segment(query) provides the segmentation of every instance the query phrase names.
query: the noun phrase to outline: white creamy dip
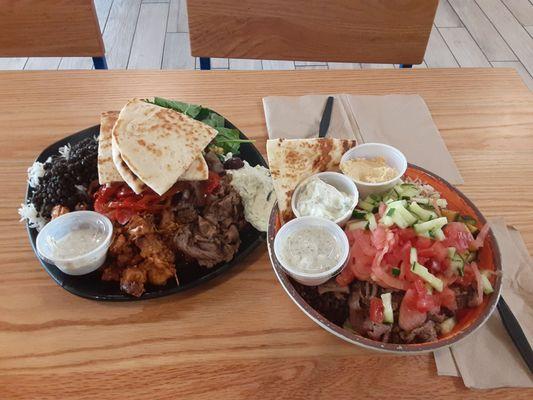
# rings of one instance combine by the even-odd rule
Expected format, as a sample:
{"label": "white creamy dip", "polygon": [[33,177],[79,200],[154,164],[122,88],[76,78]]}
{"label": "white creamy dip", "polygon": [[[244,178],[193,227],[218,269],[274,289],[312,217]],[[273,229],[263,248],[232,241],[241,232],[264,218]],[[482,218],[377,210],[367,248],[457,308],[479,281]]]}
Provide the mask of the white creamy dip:
{"label": "white creamy dip", "polygon": [[338,190],[338,189],[316,177],[307,181],[298,193],[296,207],[301,216],[312,216],[324,218],[334,221],[346,214],[351,208],[353,199],[347,194]]}
{"label": "white creamy dip", "polygon": [[62,260],[70,259],[87,254],[97,248],[105,239],[104,235],[95,227],[89,225],[84,229],[74,230],[68,233],[60,239],[57,240],[50,236],[46,237],[54,258]]}
{"label": "white creamy dip", "polygon": [[258,165],[252,168],[247,161],[244,161],[244,167],[234,170],[226,170],[232,177],[231,184],[238,192],[243,202],[245,219],[257,229],[266,233],[267,229],[269,216],[276,198],[274,191],[271,177],[268,169]]}
{"label": "white creamy dip", "polygon": [[317,273],[324,272],[334,267],[338,262],[341,255],[341,247],[336,238],[327,229],[320,227],[307,227],[296,230],[286,238],[285,242],[282,246],[280,255],[282,259],[282,263],[297,271],[307,273]]}

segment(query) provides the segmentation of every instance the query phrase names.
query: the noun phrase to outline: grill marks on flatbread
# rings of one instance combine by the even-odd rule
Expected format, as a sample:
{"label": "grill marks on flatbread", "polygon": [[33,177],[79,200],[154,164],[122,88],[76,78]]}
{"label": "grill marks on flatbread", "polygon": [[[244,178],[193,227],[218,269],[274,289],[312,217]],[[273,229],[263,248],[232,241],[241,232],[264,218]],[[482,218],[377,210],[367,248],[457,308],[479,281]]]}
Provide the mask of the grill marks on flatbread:
{"label": "grill marks on flatbread", "polygon": [[[112,133],[113,140],[112,144],[117,150],[115,166],[123,178],[135,190],[140,187],[128,172],[162,196],[180,177],[184,180],[204,180],[208,178],[208,169],[201,152],[218,133],[215,129],[176,111],[151,104],[137,99],[128,102],[121,111]],[[118,161],[119,156],[123,163]]]}
{"label": "grill marks on flatbread", "polygon": [[356,140],[328,138],[316,138],[312,139],[275,139],[267,141],[267,153],[271,175],[278,202],[282,223],[294,218],[291,208],[292,194],[299,182],[316,173],[326,171],[338,171],[341,158],[344,153],[351,148],[356,146]]}

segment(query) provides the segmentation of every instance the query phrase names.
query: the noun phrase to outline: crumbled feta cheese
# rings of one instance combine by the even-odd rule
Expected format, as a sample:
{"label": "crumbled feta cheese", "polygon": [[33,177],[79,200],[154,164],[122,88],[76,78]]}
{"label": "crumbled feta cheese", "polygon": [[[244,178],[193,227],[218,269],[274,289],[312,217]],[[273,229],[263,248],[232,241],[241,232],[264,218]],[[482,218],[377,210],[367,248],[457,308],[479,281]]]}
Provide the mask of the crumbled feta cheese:
{"label": "crumbled feta cheese", "polygon": [[45,174],[44,164],[36,161],[33,164],[29,169],[28,167],[28,181],[29,185],[33,188],[37,188],[39,185],[39,179],[43,177]]}

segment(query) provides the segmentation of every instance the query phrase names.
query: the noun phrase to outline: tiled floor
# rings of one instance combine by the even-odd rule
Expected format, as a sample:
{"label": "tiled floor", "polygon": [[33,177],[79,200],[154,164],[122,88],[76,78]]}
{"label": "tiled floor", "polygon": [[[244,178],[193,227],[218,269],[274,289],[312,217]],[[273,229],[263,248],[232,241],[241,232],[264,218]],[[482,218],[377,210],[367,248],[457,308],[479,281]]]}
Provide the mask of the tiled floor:
{"label": "tiled floor", "polygon": [[[421,68],[448,67],[515,67],[528,86],[533,89],[533,0],[441,0],[423,64],[416,66]],[[186,0],[95,0],[98,15],[106,48],[108,65],[110,69],[124,68],[189,69],[198,68],[198,61],[190,56],[187,19]],[[213,69],[340,69],[393,68],[398,66],[379,64],[356,64],[260,60],[212,59]],[[28,58],[0,59],[0,69],[85,69],[93,67],[91,60],[86,58]]]}

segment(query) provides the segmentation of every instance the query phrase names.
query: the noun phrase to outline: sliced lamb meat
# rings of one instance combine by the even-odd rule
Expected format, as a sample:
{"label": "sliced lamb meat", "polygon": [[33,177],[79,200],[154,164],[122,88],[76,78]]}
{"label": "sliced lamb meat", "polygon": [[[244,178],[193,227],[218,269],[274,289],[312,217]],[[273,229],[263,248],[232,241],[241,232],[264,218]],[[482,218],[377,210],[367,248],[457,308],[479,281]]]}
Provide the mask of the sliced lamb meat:
{"label": "sliced lamb meat", "polygon": [[200,214],[196,216],[195,220],[188,224],[180,226],[176,231],[173,242],[176,250],[182,253],[189,258],[196,260],[200,266],[210,268],[222,262],[228,262],[233,258],[240,245],[240,238],[239,229],[245,225],[242,202],[237,192],[231,187],[230,182],[231,177],[225,175],[220,182],[220,187],[213,193],[206,197],[206,205]]}
{"label": "sliced lamb meat", "polygon": [[374,340],[385,342],[389,342],[390,335],[392,328],[392,324],[375,323],[368,318],[364,322],[362,327],[363,329],[363,334],[368,337]]}
{"label": "sliced lamb meat", "polygon": [[225,170],[223,165],[219,158],[214,152],[210,151],[208,151],[205,155],[204,157],[208,165],[210,171],[216,172],[218,174],[225,174]]}
{"label": "sliced lamb meat", "polygon": [[433,341],[437,340],[437,333],[436,329],[435,322],[431,320],[427,320],[423,325],[408,332],[406,331],[401,331],[400,336],[405,343],[420,343]]}
{"label": "sliced lamb meat", "polygon": [[[460,309],[466,308],[468,306],[469,294],[469,290],[465,288],[458,286],[454,286],[450,288],[454,291],[457,304],[457,308]],[[474,293],[475,295],[475,292],[471,292]]]}
{"label": "sliced lamb meat", "polygon": [[297,291],[307,303],[324,317],[333,323],[339,326],[342,326],[348,317],[348,312],[347,295],[337,297],[337,293],[329,292],[322,295],[319,295],[317,287],[306,286],[302,285],[295,281],[292,281],[294,286]]}

